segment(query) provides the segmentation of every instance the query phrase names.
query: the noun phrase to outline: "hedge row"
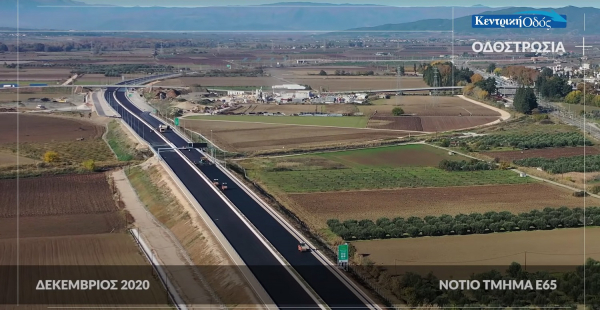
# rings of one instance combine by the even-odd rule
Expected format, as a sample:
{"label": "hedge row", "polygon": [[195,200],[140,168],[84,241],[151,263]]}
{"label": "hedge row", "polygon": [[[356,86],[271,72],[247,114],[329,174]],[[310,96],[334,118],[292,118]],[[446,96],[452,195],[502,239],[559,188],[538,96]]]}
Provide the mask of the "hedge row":
{"label": "hedge row", "polygon": [[[600,155],[588,155],[586,156],[579,156],[563,157],[555,159],[539,158],[527,158],[519,160],[515,160],[514,163],[521,166],[532,167],[540,167],[545,171],[556,174],[558,173],[577,172],[593,172],[600,171]],[[584,158],[585,160],[585,171],[584,168]]]}
{"label": "hedge row", "polygon": [[482,161],[476,159],[472,159],[472,160],[468,162],[464,160],[460,161],[452,161],[443,159],[438,166],[441,169],[448,171],[470,171],[489,170],[493,170],[497,168],[495,164]]}
{"label": "hedge row", "polygon": [[479,234],[498,232],[530,230],[543,230],[559,228],[577,227],[585,225],[592,226],[600,226],[600,207],[589,207],[585,209],[585,218],[583,208],[573,208],[562,207],[558,208],[546,208],[542,210],[535,210],[517,215],[506,211],[500,212],[472,213],[468,215],[462,214],[454,216],[449,215],[418,217],[410,217],[406,219],[399,217],[393,219],[381,218],[374,222],[370,220],[348,220],[341,222],[336,219],[327,220],[327,224],[334,233],[346,240],[363,240],[428,236]]}

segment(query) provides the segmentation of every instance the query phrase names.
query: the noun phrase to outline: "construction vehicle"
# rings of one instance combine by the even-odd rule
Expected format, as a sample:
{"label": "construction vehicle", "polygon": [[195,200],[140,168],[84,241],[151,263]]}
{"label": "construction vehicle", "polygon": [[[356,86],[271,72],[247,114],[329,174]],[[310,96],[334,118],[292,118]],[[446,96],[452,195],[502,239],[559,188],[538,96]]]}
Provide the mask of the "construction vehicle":
{"label": "construction vehicle", "polygon": [[221,190],[223,190],[223,191],[227,189],[228,187],[226,182],[223,182],[221,185]]}
{"label": "construction vehicle", "polygon": [[300,242],[298,245],[298,251],[301,252],[308,252],[310,250],[307,244],[303,242]]}
{"label": "construction vehicle", "polygon": [[219,186],[219,180],[217,179],[213,179],[213,183],[215,186]]}
{"label": "construction vehicle", "polygon": [[170,126],[161,124],[158,126],[159,132],[165,132],[170,128],[168,127]]}

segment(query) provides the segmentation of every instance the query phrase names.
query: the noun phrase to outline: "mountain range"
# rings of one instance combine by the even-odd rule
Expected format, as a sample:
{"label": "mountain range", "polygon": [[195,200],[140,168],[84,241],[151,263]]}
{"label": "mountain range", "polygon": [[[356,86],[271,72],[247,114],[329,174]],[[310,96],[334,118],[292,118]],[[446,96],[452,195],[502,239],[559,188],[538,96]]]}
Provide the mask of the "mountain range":
{"label": "mountain range", "polygon": [[[284,2],[265,5],[245,6],[231,6],[187,8],[177,7],[141,7],[95,6],[72,0],[19,0],[19,28],[89,31],[263,31],[337,31],[352,28],[360,28],[420,21],[424,19],[436,19],[451,18],[452,11],[451,7],[397,7],[378,5],[368,5],[336,4],[301,2]],[[17,0],[0,0],[0,27],[17,27]],[[473,7],[454,7],[455,17],[468,16],[486,11],[495,10],[488,7],[475,6]]]}
{"label": "mountain range", "polygon": [[[553,10],[559,14],[567,16],[567,27],[551,29],[546,31],[542,29],[522,29],[500,28],[472,28],[472,21],[471,16],[465,16],[454,19],[454,28],[455,34],[538,34],[545,35],[549,34],[556,35],[596,35],[600,34],[600,24],[594,22],[600,19],[600,9],[591,7],[580,7],[568,6],[560,8],[542,8],[516,7],[506,8],[498,10],[484,12],[475,14],[507,15],[524,11],[538,10],[549,11]],[[432,18],[412,22],[398,23],[391,23],[373,27],[365,27],[348,29],[354,33],[362,31],[368,32],[377,31],[448,31],[452,30],[452,19],[445,18],[441,19]],[[586,24],[584,33],[584,13]]]}

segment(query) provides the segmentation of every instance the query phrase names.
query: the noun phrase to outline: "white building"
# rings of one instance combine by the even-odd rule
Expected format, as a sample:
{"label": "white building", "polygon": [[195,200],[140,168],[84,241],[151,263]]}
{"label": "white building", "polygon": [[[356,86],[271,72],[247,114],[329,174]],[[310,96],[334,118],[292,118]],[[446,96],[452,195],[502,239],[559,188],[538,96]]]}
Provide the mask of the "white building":
{"label": "white building", "polygon": [[228,96],[231,96],[244,95],[244,91],[234,90],[228,90],[227,93]]}
{"label": "white building", "polygon": [[300,85],[296,84],[284,84],[282,85],[276,85],[272,86],[273,91],[275,92],[278,90],[304,90],[306,89],[305,86]]}

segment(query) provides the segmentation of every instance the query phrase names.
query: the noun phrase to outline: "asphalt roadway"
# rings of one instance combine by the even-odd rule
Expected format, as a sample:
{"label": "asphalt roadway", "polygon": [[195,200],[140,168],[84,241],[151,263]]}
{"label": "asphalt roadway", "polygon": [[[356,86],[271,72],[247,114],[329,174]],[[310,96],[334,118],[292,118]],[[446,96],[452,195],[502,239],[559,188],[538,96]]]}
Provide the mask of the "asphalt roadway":
{"label": "asphalt roadway", "polygon": [[[303,308],[318,308],[317,304],[283,266],[278,262],[274,256],[215,192],[210,187],[186,161],[173,151],[162,151],[161,156],[172,169],[208,214],[276,304],[280,307]],[[217,179],[221,182],[227,182],[229,188],[223,193],[277,250],[329,307],[353,309],[369,309],[350,289],[313,255],[309,253],[300,253],[297,249],[298,240],[291,234],[244,191],[238,187],[231,179],[214,165],[200,167],[201,171],[210,179]],[[155,131],[138,121],[112,99],[110,103],[122,116],[127,123],[156,149],[166,145]],[[122,89],[116,92],[117,100],[128,109],[156,128],[162,123],[148,113],[141,111],[128,100]],[[187,142],[173,131],[162,134],[177,147],[187,146]],[[198,162],[203,155],[195,150],[189,152],[185,150],[181,152],[193,162]],[[108,98],[117,89],[109,88],[106,93]],[[128,83],[138,83],[141,81],[135,80]]]}

